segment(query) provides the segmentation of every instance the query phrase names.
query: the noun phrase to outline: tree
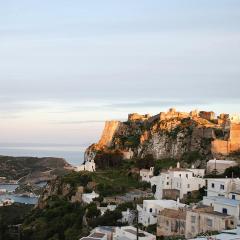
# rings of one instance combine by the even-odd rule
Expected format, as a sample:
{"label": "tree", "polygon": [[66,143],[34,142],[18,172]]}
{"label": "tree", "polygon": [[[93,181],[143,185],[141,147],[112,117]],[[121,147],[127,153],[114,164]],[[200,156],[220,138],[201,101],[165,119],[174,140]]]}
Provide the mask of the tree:
{"label": "tree", "polygon": [[95,218],[101,215],[101,212],[98,208],[97,210],[97,206],[96,203],[90,203],[87,207],[87,212],[86,217],[89,218]]}
{"label": "tree", "polygon": [[234,167],[230,167],[225,170],[224,175],[225,177],[232,178],[230,177],[239,178],[240,176],[240,166],[232,166]]}

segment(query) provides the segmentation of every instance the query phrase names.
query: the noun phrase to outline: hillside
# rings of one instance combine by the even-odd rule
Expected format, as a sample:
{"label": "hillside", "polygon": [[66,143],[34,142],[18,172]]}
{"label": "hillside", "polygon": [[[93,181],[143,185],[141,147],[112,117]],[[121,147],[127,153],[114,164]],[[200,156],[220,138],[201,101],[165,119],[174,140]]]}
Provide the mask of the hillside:
{"label": "hillside", "polygon": [[4,177],[8,180],[19,180],[22,182],[26,181],[31,182],[44,181],[52,179],[56,175],[62,174],[66,171],[65,168],[70,166],[64,159],[60,158],[52,158],[48,157],[44,158],[28,157],[16,157],[4,156],[0,156],[0,177]]}
{"label": "hillside", "polygon": [[98,143],[90,146],[85,153],[85,160],[94,159],[98,167],[103,167],[110,162],[113,166],[119,158],[126,159],[143,158],[150,155],[155,159],[164,159],[168,158],[180,160],[182,159],[192,163],[195,160],[201,160],[200,164],[204,164],[206,159],[217,157],[221,158],[234,152],[240,150],[240,126],[238,118],[234,119],[230,114],[222,114],[216,117],[214,112],[196,111],[191,111],[190,113],[178,112],[174,109],[171,109],[167,112],[162,112],[154,116],[135,114],[129,114],[128,120],[124,122],[116,121],[107,121],[102,136]]}

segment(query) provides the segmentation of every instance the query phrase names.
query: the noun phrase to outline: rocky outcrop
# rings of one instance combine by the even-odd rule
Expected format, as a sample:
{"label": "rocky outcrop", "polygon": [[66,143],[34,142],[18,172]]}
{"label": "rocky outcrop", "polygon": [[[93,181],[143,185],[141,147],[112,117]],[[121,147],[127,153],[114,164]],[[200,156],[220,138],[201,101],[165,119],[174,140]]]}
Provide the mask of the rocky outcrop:
{"label": "rocky outcrop", "polygon": [[82,202],[82,195],[84,192],[84,187],[82,186],[74,186],[69,183],[64,182],[62,177],[57,177],[57,178],[51,181],[45,186],[44,190],[39,199],[37,207],[41,209],[45,208],[48,202],[47,200],[52,197],[57,196],[63,199],[73,203],[76,202]]}
{"label": "rocky outcrop", "polygon": [[230,115],[222,114],[215,119],[215,112],[207,112],[203,111],[199,112],[195,110],[189,113],[185,112],[179,112],[172,108],[167,112],[162,112],[154,116],[135,114],[129,114],[127,122],[107,122],[101,139],[98,144],[94,144],[88,148],[85,154],[87,159],[96,159],[99,153],[108,152],[121,151],[124,158],[142,158],[147,155],[152,155],[155,159],[170,158],[180,159],[185,155],[192,152],[196,152],[204,159],[211,158],[218,153],[222,154],[229,153],[228,151],[220,151],[222,147],[222,142],[220,148],[216,147],[217,141],[230,141],[234,146],[234,150],[240,149],[239,142],[240,133],[239,126],[231,122]]}
{"label": "rocky outcrop", "polygon": [[102,134],[101,138],[98,143],[98,144],[100,147],[104,146],[108,147],[111,146],[113,137],[116,132],[118,129],[121,123],[118,121],[107,121],[105,124],[104,130]]}

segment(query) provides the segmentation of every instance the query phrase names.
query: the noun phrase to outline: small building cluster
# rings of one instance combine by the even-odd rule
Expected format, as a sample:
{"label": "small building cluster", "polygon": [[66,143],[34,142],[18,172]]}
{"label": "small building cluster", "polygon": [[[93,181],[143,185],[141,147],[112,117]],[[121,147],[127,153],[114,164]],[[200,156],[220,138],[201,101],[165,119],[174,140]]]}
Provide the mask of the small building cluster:
{"label": "small building cluster", "polygon": [[[112,227],[100,226],[94,229],[88,237],[80,238],[83,240],[131,240],[135,239],[146,240],[154,240],[158,237],[175,237],[175,239],[205,239],[203,238],[195,238],[198,236],[215,233],[223,239],[235,240],[240,238],[240,231],[237,227],[240,223],[240,178],[219,178],[218,174],[224,173],[227,168],[237,166],[237,162],[230,160],[220,160],[214,159],[208,161],[206,169],[200,169],[193,166],[190,168],[182,168],[178,162],[176,167],[161,171],[158,176],[154,176],[154,168],[146,169],[141,169],[139,173],[141,181],[148,182],[152,189],[140,190],[134,189],[123,195],[117,195],[109,197],[105,197],[103,201],[105,203],[104,207],[96,206],[103,216],[108,211],[115,211],[118,205],[123,203],[132,202],[136,205],[136,210],[125,209],[122,213],[122,218],[118,221],[120,225],[126,225],[128,226]],[[92,202],[100,195],[94,192],[90,193],[82,193],[82,201],[87,204]],[[198,192],[206,193],[194,202],[190,201],[186,203],[186,199],[191,198],[192,194]],[[88,168],[92,162],[86,162],[84,170],[88,169],[93,170],[92,166]],[[154,235],[146,231],[142,231],[151,228],[155,229]],[[212,178],[206,177],[205,172]],[[134,227],[139,226],[139,229]]]}
{"label": "small building cluster", "polygon": [[79,172],[80,171],[87,171],[92,172],[96,171],[96,166],[94,160],[89,160],[91,161],[87,161],[82,164],[81,165],[76,167],[75,170],[75,171]]}
{"label": "small building cluster", "polygon": [[172,199],[177,200],[177,198],[183,199],[183,197],[187,194],[191,193],[193,191],[198,190],[204,186],[205,186],[205,179],[203,178],[205,173],[205,169],[195,169],[194,166],[190,169],[187,169],[181,168],[179,163],[178,163],[176,168],[171,168],[166,171],[162,171],[160,175],[158,176],[153,177],[150,181],[152,186],[155,185],[156,187],[155,198],[158,199]]}
{"label": "small building cluster", "polygon": [[91,233],[88,237],[84,237],[79,240],[137,240],[135,239],[144,240],[156,240],[156,236],[145,231],[139,230],[132,226],[113,227],[105,226],[94,228]]}

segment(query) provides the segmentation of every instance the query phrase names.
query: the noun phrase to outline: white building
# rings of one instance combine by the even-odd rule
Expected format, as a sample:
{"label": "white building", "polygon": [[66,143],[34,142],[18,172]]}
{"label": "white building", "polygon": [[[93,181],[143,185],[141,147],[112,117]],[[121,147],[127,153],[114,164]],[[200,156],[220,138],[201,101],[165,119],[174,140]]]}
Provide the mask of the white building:
{"label": "white building", "polygon": [[217,196],[214,196],[210,197],[204,197],[203,200],[203,204],[208,206],[212,206],[214,211],[228,215],[233,216],[234,216],[235,220],[236,220],[237,224],[240,224],[240,201],[226,198],[225,197]]}
{"label": "white building", "polygon": [[135,215],[134,211],[132,211],[129,209],[125,210],[127,211],[122,211],[122,217],[121,221],[122,223],[126,223],[132,225],[134,221],[135,217]]}
{"label": "white building", "polygon": [[141,169],[140,172],[140,176],[142,181],[150,182],[152,177],[154,176],[154,167],[149,168],[151,169]]}
{"label": "white building", "polygon": [[178,210],[180,208],[184,208],[186,205],[179,202],[180,201],[168,200],[144,200],[143,203],[143,205],[137,205],[138,215],[138,219],[139,223],[144,224],[142,225],[147,226],[158,223],[157,222],[157,217],[163,209],[167,208],[168,209]]}
{"label": "white building", "polygon": [[14,202],[14,200],[9,198],[5,199],[4,199],[0,201],[0,207],[9,206],[13,204]]}
{"label": "white building", "polygon": [[224,213],[235,217],[237,223],[240,224],[240,179],[238,178],[233,179],[227,178],[222,178],[220,179],[208,179],[207,182],[207,196],[203,198],[203,204],[208,206],[212,206],[216,212]]}
{"label": "white building", "polygon": [[227,198],[231,198],[234,199],[233,195],[235,198],[236,199],[240,198],[240,179],[238,178],[214,178],[212,178],[207,179],[207,196],[223,196]]}
{"label": "white building", "polygon": [[83,202],[88,204],[92,202],[93,200],[94,199],[99,197],[99,194],[98,194],[93,191],[92,193],[86,193],[82,194],[82,200]]}
{"label": "white building", "polygon": [[75,170],[75,171],[79,172],[80,171],[87,171],[92,172],[96,171],[96,166],[94,160],[90,160],[92,161],[87,161],[81,165],[76,167]]}
{"label": "white building", "polygon": [[106,233],[98,232],[94,232],[89,235],[89,236],[81,238],[80,240],[108,240],[108,235]]}
{"label": "white building", "polygon": [[163,170],[158,177],[151,180],[151,185],[155,182],[156,188],[155,198],[158,199],[162,199],[165,197],[164,192],[166,190],[175,190],[169,193],[173,196],[173,192],[179,196],[181,200],[184,196],[184,195],[189,193],[195,190],[198,190],[204,186],[205,186],[205,180],[203,179],[204,173],[204,169],[186,169],[180,168],[180,164],[178,162],[177,168],[170,169],[164,172]]}
{"label": "white building", "polygon": [[[123,227],[118,227],[115,229],[115,233],[113,235],[113,240],[136,240],[137,238],[137,229],[135,227],[129,226],[125,226]],[[156,236],[144,231],[140,230],[138,232],[138,239],[141,240],[156,240]]]}
{"label": "white building", "polygon": [[96,207],[101,211],[101,215],[105,215],[104,214],[107,210],[112,211],[114,211],[115,210],[117,206],[115,205],[108,204],[106,207]]}
{"label": "white building", "polygon": [[196,238],[190,240],[239,240],[240,238],[240,227],[235,228],[237,229],[229,230],[224,230],[220,233],[216,235],[206,236],[200,236]]}
{"label": "white building", "polygon": [[117,227],[111,226],[101,226],[94,228],[91,232],[91,234],[98,232],[96,233],[102,233],[106,235],[107,235],[107,240],[112,240],[113,238],[113,233],[115,232],[115,228]]}
{"label": "white building", "polygon": [[230,167],[236,166],[238,164],[234,161],[228,160],[222,160],[212,159],[207,162],[207,172],[210,173],[216,171],[216,173],[220,174],[224,173],[225,170]]}

